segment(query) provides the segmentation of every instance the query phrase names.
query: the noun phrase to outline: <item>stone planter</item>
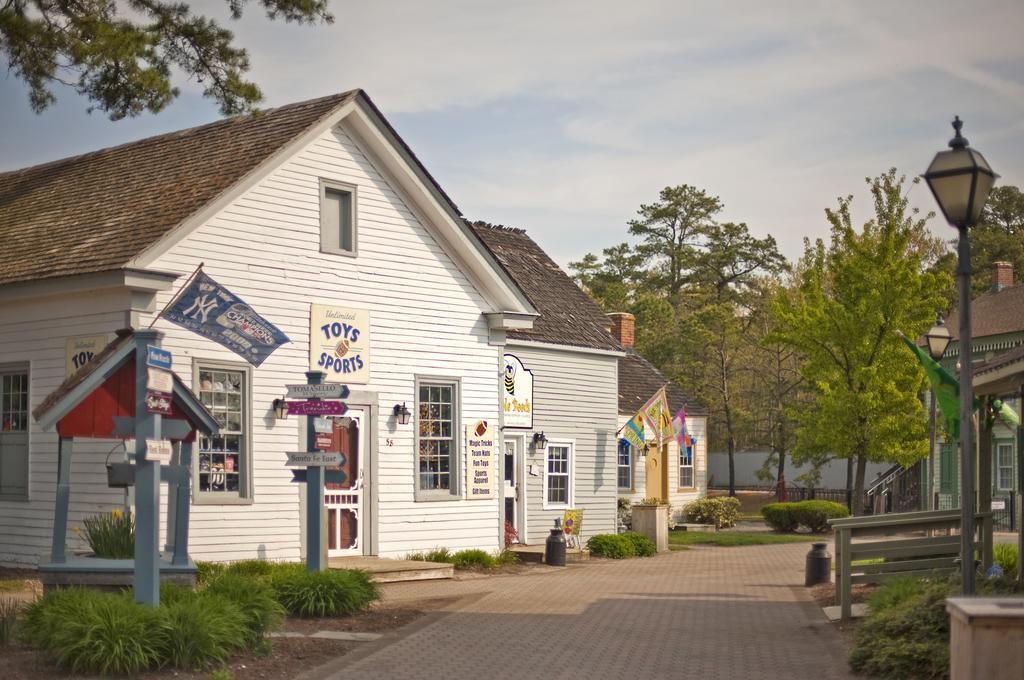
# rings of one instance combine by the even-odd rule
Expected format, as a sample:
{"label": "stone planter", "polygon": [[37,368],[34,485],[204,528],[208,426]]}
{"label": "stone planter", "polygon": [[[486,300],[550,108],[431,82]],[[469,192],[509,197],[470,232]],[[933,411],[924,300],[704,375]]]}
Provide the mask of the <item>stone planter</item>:
{"label": "stone planter", "polygon": [[643,505],[633,504],[632,509],[632,530],[648,537],[655,545],[659,553],[668,551],[668,525],[669,507],[665,505]]}
{"label": "stone planter", "polygon": [[988,680],[1018,680],[1024,666],[1024,600],[1016,597],[984,598],[980,597],[955,597],[947,600],[946,608],[951,620],[950,651],[950,680],[971,680],[979,677]]}
{"label": "stone planter", "polygon": [[[129,559],[121,560],[98,558],[89,556],[71,556],[63,563],[46,563],[39,565],[39,576],[45,591],[73,586],[84,586],[100,590],[117,592],[132,587],[134,571],[134,561]],[[192,559],[187,565],[173,565],[166,554],[160,561],[160,582],[189,586],[195,586],[197,569]]]}

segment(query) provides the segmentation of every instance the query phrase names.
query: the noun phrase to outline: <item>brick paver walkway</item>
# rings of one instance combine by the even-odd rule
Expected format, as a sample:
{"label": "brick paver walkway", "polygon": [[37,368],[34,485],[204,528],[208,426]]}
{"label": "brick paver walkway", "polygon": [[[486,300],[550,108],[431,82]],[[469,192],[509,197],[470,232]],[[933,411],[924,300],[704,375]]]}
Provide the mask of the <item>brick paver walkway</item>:
{"label": "brick paver walkway", "polygon": [[337,661],[329,679],[384,679],[455,678],[494,680],[505,678],[717,678],[744,680],[756,678],[848,678],[845,645],[802,586],[807,543],[736,548],[700,548],[648,558],[619,561],[595,560],[563,570],[546,570],[533,574],[467,580],[390,584],[383,589],[386,602],[458,596],[444,611]]}

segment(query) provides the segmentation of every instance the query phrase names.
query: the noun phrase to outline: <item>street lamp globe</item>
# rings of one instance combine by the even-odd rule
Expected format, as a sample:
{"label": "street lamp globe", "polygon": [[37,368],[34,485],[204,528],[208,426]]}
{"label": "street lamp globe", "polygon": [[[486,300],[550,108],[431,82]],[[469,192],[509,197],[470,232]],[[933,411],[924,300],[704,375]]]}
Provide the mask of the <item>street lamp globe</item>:
{"label": "street lamp globe", "polygon": [[950,150],[938,152],[923,176],[948,222],[956,227],[967,227],[976,223],[997,177],[981,153],[968,147],[968,140],[961,135],[962,121],[957,116],[952,124],[956,135],[949,142]]}
{"label": "street lamp globe", "polygon": [[925,335],[928,347],[929,354],[934,360],[939,361],[943,356],[951,340],[951,333],[945,325],[944,320],[940,317],[934,326],[933,325]]}

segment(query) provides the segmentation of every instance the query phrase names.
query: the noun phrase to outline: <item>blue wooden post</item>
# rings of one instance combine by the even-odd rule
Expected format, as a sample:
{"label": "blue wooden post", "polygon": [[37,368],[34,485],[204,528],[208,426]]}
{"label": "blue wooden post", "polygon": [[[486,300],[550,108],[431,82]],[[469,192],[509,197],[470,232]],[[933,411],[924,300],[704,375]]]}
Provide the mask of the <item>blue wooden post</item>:
{"label": "blue wooden post", "polygon": [[66,540],[69,506],[71,459],[73,444],[73,438],[61,438],[59,442],[58,455],[58,474],[51,551],[51,563],[62,563],[66,561]]}
{"label": "blue wooden post", "polygon": [[145,461],[146,439],[161,439],[161,416],[148,413],[146,408],[147,372],[147,345],[159,346],[162,333],[151,330],[135,331],[134,338],[136,344],[135,355],[136,386],[135,403],[135,460],[136,464],[135,507],[136,537],[135,542],[133,586],[135,601],[153,606],[159,606],[160,567],[159,524],[160,461]]}
{"label": "blue wooden post", "polygon": [[[306,479],[307,489],[307,520],[306,524],[307,534],[307,570],[311,572],[322,571],[327,568],[324,552],[323,510],[324,506],[324,466],[308,466]],[[307,415],[306,420],[306,451],[316,451],[314,420],[316,416]],[[324,373],[317,371],[306,372],[307,384],[322,384],[324,380]],[[313,398],[308,401],[319,401],[319,399]]]}
{"label": "blue wooden post", "polygon": [[[173,565],[188,565],[189,520],[190,516],[189,497],[191,475],[187,475],[184,481],[180,481],[176,490],[177,501],[175,511]],[[187,470],[191,470],[193,442],[183,441],[180,444],[179,464]]]}

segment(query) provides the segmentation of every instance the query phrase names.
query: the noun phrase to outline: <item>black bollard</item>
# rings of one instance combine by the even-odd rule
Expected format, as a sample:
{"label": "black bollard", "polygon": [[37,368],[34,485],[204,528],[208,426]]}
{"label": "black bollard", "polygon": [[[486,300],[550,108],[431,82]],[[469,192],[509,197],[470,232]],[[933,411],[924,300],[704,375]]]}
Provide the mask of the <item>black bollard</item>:
{"label": "black bollard", "polygon": [[554,519],[555,526],[546,540],[545,551],[545,563],[550,566],[566,566],[566,543],[562,529],[560,519]]}
{"label": "black bollard", "polygon": [[827,543],[813,543],[811,551],[806,555],[805,580],[805,586],[810,586],[822,583],[827,583],[831,581],[831,563],[832,557],[827,550]]}

